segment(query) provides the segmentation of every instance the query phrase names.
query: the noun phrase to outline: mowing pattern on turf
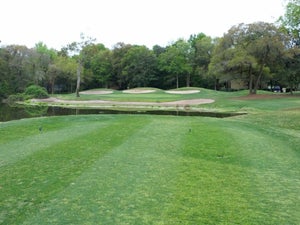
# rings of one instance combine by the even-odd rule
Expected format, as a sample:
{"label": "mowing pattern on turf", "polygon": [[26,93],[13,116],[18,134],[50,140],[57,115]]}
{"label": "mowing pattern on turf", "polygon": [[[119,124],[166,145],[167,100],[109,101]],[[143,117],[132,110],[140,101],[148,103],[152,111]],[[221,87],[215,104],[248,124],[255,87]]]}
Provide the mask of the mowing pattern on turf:
{"label": "mowing pattern on turf", "polygon": [[245,119],[235,118],[223,119],[167,116],[91,115],[31,119],[3,123],[0,127],[0,224],[189,224],[300,224],[300,189],[300,170],[299,133],[294,129],[265,126],[262,121],[255,124],[251,118]]}

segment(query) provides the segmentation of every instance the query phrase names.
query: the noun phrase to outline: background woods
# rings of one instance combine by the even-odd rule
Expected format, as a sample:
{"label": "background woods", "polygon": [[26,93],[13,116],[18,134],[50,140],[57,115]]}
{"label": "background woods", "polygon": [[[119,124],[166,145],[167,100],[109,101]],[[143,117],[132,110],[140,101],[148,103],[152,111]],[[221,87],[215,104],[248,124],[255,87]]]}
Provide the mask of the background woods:
{"label": "background woods", "polygon": [[220,38],[213,38],[201,33],[191,35],[188,40],[180,39],[166,46],[155,45],[152,49],[142,45],[133,45],[120,42],[116,44],[110,49],[93,39],[81,34],[81,41],[71,43],[59,50],[49,49],[45,43],[39,42],[32,48],[18,45],[0,46],[0,97],[6,97],[12,94],[23,92],[29,85],[33,84],[45,87],[49,93],[65,93],[76,92],[79,97],[79,89],[103,88],[124,89],[138,87],[155,87],[165,89],[176,88],[186,86],[200,86],[205,88],[230,90],[249,89],[249,94],[255,94],[258,89],[272,89],[278,86],[284,87],[292,91],[298,88],[300,81],[300,53],[299,49],[300,41],[299,31],[300,5],[300,0],[291,0],[287,3],[285,14],[274,24],[259,22],[248,24],[239,24],[234,26]]}

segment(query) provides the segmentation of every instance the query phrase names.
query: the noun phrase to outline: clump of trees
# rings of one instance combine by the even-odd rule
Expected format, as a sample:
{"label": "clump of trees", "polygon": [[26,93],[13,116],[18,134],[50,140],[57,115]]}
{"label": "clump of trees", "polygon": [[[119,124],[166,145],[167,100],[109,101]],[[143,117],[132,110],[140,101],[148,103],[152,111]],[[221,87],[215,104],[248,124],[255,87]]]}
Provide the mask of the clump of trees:
{"label": "clump of trees", "polygon": [[240,24],[231,28],[217,44],[211,61],[210,68],[211,73],[215,75],[215,77],[220,79],[225,76],[233,77],[244,81],[248,86],[250,94],[256,94],[257,90],[262,87],[263,80],[268,80],[272,79],[274,74],[279,74],[279,68],[283,66],[282,61],[288,54],[290,38],[279,30],[275,25],[262,22],[250,24]]}
{"label": "clump of trees", "polygon": [[278,83],[295,91],[298,87],[300,82],[300,53],[299,49],[300,41],[300,0],[290,0],[287,4],[285,13],[276,24],[261,22],[249,24],[239,24],[234,26],[222,37],[214,39],[202,33],[191,35],[188,40],[179,39],[165,47],[157,45],[150,49],[145,46],[125,44],[120,42],[110,49],[90,38],[82,35],[80,42],[74,42],[59,50],[50,49],[42,42],[36,44],[34,48],[27,48],[26,46],[14,45],[0,47],[0,97],[6,97],[12,94],[21,93],[30,85],[34,84],[45,88],[50,93],[75,92],[79,96],[79,89],[104,88],[123,89],[148,86],[166,89],[187,86],[197,86],[218,89],[230,89],[230,82],[237,80],[241,83],[240,88],[248,88],[250,94],[255,94],[258,89],[265,88],[268,84],[271,88]]}

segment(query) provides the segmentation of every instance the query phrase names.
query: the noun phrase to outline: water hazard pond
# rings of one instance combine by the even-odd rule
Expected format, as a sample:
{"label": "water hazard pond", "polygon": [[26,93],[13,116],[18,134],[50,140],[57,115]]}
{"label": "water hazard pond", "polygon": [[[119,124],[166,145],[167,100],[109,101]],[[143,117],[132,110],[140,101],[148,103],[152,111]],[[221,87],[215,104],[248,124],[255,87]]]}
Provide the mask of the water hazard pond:
{"label": "water hazard pond", "polygon": [[125,111],[106,109],[92,109],[68,108],[45,106],[9,106],[8,104],[0,103],[0,120],[1,122],[20,119],[47,116],[73,115],[98,114],[135,114],[158,115],[163,115],[186,116],[200,116],[222,118],[229,117],[233,116],[242,115],[241,113],[235,113],[227,112],[229,113],[213,112],[205,112],[183,111],[167,111],[163,110],[135,111]]}

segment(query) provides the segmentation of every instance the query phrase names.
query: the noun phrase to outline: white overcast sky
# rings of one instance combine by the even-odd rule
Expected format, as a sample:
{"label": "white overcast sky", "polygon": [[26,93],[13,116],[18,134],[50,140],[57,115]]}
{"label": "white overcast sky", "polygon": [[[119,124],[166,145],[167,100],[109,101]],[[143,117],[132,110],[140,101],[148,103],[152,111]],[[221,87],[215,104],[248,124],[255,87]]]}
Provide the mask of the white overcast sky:
{"label": "white overcast sky", "polygon": [[33,47],[37,42],[41,41],[51,48],[59,49],[67,44],[80,39],[80,33],[96,38],[98,43],[103,43],[106,47],[111,48],[118,42],[129,44],[147,45],[150,49],[155,44],[165,46],[179,38],[187,39],[190,35],[202,32],[211,37],[221,37],[231,27],[240,23],[250,23],[259,21],[270,22],[275,22],[284,12],[283,0],[0,0],[0,39],[2,45],[17,44]]}

